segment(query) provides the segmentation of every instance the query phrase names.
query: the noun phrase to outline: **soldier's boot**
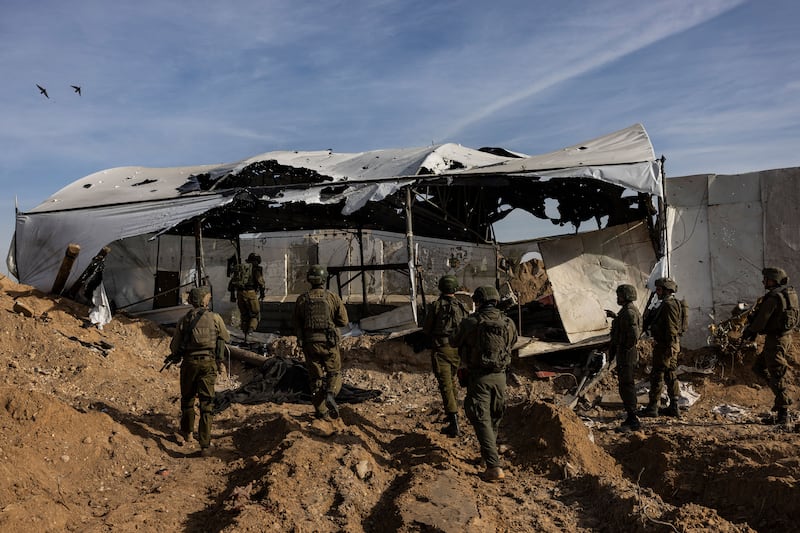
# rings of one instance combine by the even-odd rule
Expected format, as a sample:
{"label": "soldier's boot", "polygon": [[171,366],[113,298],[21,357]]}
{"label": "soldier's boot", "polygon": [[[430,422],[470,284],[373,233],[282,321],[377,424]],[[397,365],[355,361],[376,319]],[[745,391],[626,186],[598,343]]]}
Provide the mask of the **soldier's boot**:
{"label": "soldier's boot", "polygon": [[776,424],[783,425],[787,424],[789,420],[788,410],[786,406],[780,407],[777,411],[775,422]]}
{"label": "soldier's boot", "polygon": [[505,474],[501,467],[487,467],[482,476],[483,480],[487,482],[499,482],[505,479]]}
{"label": "soldier's boot", "polygon": [[328,408],[328,413],[331,418],[335,419],[339,418],[339,409],[337,404],[335,400],[335,396],[333,392],[327,392],[325,403]]}
{"label": "soldier's boot", "polygon": [[644,417],[655,417],[659,416],[659,412],[658,403],[653,401],[649,401],[651,402],[639,412],[638,415]]}
{"label": "soldier's boot", "polygon": [[622,423],[620,427],[620,431],[635,431],[641,428],[641,423],[635,412],[629,412],[627,417]]}
{"label": "soldier's boot", "polygon": [[202,457],[211,457],[212,455],[211,449],[209,447],[205,447],[200,449],[199,456]]}
{"label": "soldier's boot", "polygon": [[455,413],[447,413],[447,419],[448,425],[444,426],[440,431],[441,433],[450,437],[456,437],[460,435],[460,429],[457,414]]}
{"label": "soldier's boot", "polygon": [[681,416],[680,409],[678,403],[678,398],[672,398],[668,407],[658,410],[661,415],[674,417],[679,419]]}

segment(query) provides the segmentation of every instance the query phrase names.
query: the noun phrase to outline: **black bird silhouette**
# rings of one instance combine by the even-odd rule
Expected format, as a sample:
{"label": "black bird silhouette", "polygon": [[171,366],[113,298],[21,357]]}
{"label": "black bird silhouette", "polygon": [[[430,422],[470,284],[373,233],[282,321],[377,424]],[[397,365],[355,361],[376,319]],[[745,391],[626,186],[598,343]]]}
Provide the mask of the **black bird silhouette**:
{"label": "black bird silhouette", "polygon": [[71,86],[76,94],[77,93],[80,97],[81,95],[81,87],[79,86],[71,85]]}
{"label": "black bird silhouette", "polygon": [[42,95],[49,99],[46,89],[41,86],[37,84],[36,85]]}

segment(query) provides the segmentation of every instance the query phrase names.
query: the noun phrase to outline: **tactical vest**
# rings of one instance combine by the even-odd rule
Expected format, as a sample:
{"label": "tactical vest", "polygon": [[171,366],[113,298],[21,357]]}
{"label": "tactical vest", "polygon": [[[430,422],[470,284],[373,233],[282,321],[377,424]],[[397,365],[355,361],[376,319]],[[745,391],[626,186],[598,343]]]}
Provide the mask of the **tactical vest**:
{"label": "tactical vest", "polygon": [[213,313],[205,309],[197,309],[189,313],[185,320],[184,325],[188,328],[199,312],[200,316],[192,331],[183,331],[183,347],[185,355],[192,355],[211,354],[215,353],[218,334],[215,323]]}
{"label": "tactical vest", "polygon": [[303,331],[304,342],[324,342],[330,344],[336,342],[335,337],[337,330],[331,319],[332,311],[325,291],[308,291],[305,296],[303,316],[304,320]]}

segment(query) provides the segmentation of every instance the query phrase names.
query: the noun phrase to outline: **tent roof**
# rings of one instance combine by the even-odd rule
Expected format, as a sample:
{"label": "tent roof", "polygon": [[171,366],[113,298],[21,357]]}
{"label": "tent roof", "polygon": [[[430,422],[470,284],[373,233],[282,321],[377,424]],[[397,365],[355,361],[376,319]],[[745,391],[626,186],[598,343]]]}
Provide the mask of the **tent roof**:
{"label": "tent roof", "polygon": [[[651,166],[655,158],[650,140],[641,124],[636,124],[625,129],[551,153],[534,156],[507,157],[454,144],[442,144],[425,147],[378,150],[356,153],[337,153],[330,151],[277,151],[264,153],[235,163],[162,168],[134,167],[120,167],[100,171],[79,179],[56,192],[28,213],[39,213],[173,199],[228,189],[232,178],[262,162],[273,162],[279,166],[306,170],[311,177],[307,183],[273,183],[282,187],[326,185],[338,182],[359,183],[414,176],[519,174],[546,177],[589,177],[599,179],[651,194],[660,195],[660,176]],[[206,185],[202,183],[200,177],[205,177]]]}
{"label": "tent roof", "polygon": [[[495,148],[473,149],[454,144],[342,154],[327,151],[272,151],[234,163],[166,168],[122,167],[100,171],[73,182],[30,211],[17,214],[15,240],[6,262],[20,281],[42,288],[51,282],[68,243],[80,243],[82,251],[75,268],[83,268],[92,255],[111,242],[134,236],[167,232],[193,233],[196,217],[202,217],[204,236],[230,239],[244,233],[346,227],[404,232],[402,187],[413,186],[418,199],[413,208],[415,233],[431,237],[484,242],[490,239],[491,225],[517,207],[560,225],[607,217],[609,226],[645,216],[648,211],[644,198],[622,198],[624,188],[648,195],[661,196],[661,173],[645,130],[639,123],[623,130],[552,153],[528,157]],[[557,199],[559,215],[555,218],[545,213],[545,199]]]}

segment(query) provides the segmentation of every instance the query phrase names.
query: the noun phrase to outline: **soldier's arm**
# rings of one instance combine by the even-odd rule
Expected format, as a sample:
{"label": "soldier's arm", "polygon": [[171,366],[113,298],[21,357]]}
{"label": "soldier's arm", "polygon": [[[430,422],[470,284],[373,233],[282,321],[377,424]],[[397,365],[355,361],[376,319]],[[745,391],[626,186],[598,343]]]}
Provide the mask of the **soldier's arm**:
{"label": "soldier's arm", "polygon": [[170,344],[170,350],[171,354],[177,354],[180,352],[180,348],[182,344],[182,328],[183,320],[181,319],[177,325]]}
{"label": "soldier's arm", "polygon": [[430,336],[432,332],[433,328],[436,309],[435,303],[432,303],[427,306],[425,317],[422,326],[422,330],[425,335]]}
{"label": "soldier's arm", "polygon": [[215,324],[218,331],[218,337],[226,343],[230,342],[230,335],[227,329],[221,316],[215,313],[214,318]]}
{"label": "soldier's arm", "polygon": [[304,323],[301,310],[303,305],[304,295],[300,295],[296,300],[293,312],[293,317],[292,321],[293,325],[293,328],[298,339],[302,339],[302,335],[303,327]]}
{"label": "soldier's arm", "polygon": [[778,306],[778,298],[772,297],[766,297],[761,302],[755,311],[751,322],[747,327],[747,329],[756,334],[763,332],[772,315]]}
{"label": "soldier's arm", "polygon": [[673,337],[678,336],[681,330],[681,305],[679,301],[673,298],[670,301],[667,311],[667,322],[669,335]]}
{"label": "soldier's arm", "polygon": [[636,345],[638,339],[641,333],[641,329],[636,318],[636,312],[631,308],[626,308],[620,315],[620,334],[621,340],[619,348],[624,351],[629,350]]}
{"label": "soldier's arm", "polygon": [[333,306],[334,310],[333,323],[338,327],[342,327],[347,326],[349,320],[348,319],[346,308],[342,300],[338,296],[334,294],[329,292],[328,294],[332,296],[334,301],[336,305]]}
{"label": "soldier's arm", "polygon": [[510,336],[509,351],[515,345],[518,339],[518,335],[516,326],[514,322],[510,319],[508,319]]}

